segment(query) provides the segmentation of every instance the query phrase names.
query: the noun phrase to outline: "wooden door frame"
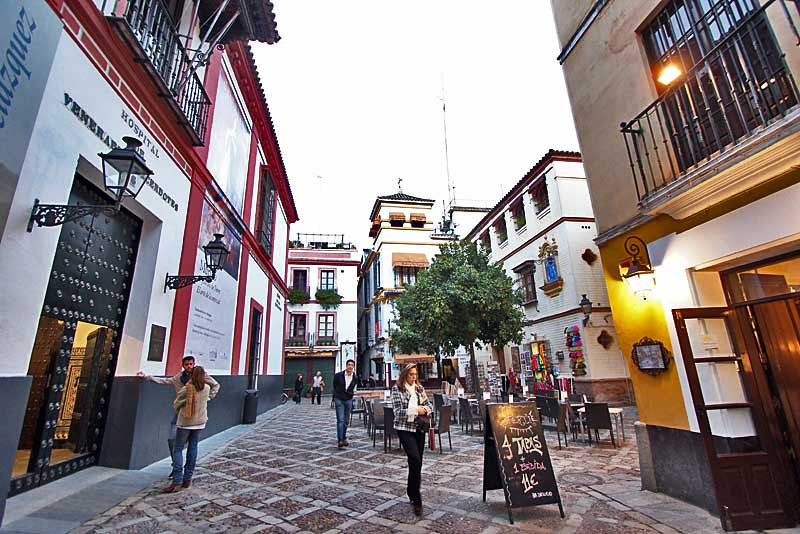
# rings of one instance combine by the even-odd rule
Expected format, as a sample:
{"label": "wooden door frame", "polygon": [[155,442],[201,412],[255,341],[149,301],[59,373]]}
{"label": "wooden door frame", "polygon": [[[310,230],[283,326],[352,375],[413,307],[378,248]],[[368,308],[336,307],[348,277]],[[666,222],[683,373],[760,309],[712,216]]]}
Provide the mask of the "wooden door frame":
{"label": "wooden door frame", "polygon": [[[742,329],[742,313],[728,307],[672,309],[672,313],[693,405],[711,469],[721,523],[724,530],[793,527],[794,523],[792,496],[793,480],[785,476],[785,462],[780,460],[781,452],[764,409],[763,398],[764,382],[760,383],[756,374],[761,367],[752,365],[751,358],[760,358],[760,352],[756,350],[755,338],[748,323],[748,330]],[[775,481],[775,492],[781,504],[783,517],[766,518],[758,513],[749,523],[744,517],[732,518],[726,504],[719,499],[727,492],[721,481],[723,464],[733,463],[736,456],[747,458],[763,458],[768,466]],[[747,453],[727,453],[724,458],[718,455],[711,431],[707,412],[710,405],[719,408],[750,408],[756,432],[763,451]],[[705,404],[696,364],[715,360],[740,362],[740,375],[750,402],[729,404]],[[695,359],[685,326],[684,319],[721,319],[725,322],[736,357]]]}

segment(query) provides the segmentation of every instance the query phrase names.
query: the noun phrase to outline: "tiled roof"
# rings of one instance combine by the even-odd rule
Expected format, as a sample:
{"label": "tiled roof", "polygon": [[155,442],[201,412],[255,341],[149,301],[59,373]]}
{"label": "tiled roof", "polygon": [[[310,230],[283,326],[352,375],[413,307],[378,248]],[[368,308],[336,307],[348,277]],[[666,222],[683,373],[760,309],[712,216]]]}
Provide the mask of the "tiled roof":
{"label": "tiled roof", "polygon": [[379,200],[393,200],[398,201],[421,202],[427,202],[434,203],[436,200],[426,199],[416,197],[400,192],[391,195],[379,196],[376,198]]}
{"label": "tiled roof", "polygon": [[381,201],[389,201],[402,202],[417,203],[434,204],[435,200],[421,198],[413,196],[400,192],[390,195],[378,196],[374,204],[370,214],[369,220],[373,221],[377,213],[378,206]]}
{"label": "tiled roof", "polygon": [[[224,10],[217,24],[220,28],[223,21],[227,21],[238,12],[237,18],[222,38],[219,44],[229,44],[236,41],[248,42],[255,41],[273,44],[280,40],[275,19],[274,8],[272,0],[240,0],[228,4]],[[200,19],[202,24],[207,24],[215,15],[220,4],[219,0],[200,2]]]}
{"label": "tiled roof", "polygon": [[555,160],[566,161],[573,161],[582,162],[581,152],[550,149],[500,200],[472,229],[465,239],[470,240],[475,236],[477,230],[481,229],[485,223],[493,218],[513,196],[517,195],[521,189],[540,174],[545,169],[546,165]]}

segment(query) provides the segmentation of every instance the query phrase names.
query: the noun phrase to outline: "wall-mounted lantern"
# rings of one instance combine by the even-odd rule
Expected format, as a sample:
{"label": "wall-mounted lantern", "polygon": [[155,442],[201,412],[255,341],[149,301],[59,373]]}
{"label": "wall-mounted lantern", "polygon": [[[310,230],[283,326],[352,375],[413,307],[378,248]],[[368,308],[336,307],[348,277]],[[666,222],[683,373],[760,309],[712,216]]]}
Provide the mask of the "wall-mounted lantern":
{"label": "wall-mounted lantern", "polygon": [[627,271],[622,274],[623,278],[634,293],[640,296],[645,300],[655,286],[655,274],[652,268],[646,245],[641,239],[635,236],[631,236],[626,239],[624,245],[625,251],[629,254]]}
{"label": "wall-mounted lantern", "polygon": [[589,300],[586,294],[583,294],[580,302],[579,303],[582,312],[584,313],[583,326],[587,326],[589,321],[591,312],[592,312],[593,304],[591,300]]}
{"label": "wall-mounted lantern", "polygon": [[221,269],[225,262],[229,253],[229,250],[222,241],[223,234],[215,233],[213,240],[203,247],[205,258],[205,262],[206,268],[210,271],[210,275],[166,275],[164,290],[165,294],[168,289],[179,289],[193,284],[199,281],[212,282],[215,278],[216,272]]}
{"label": "wall-mounted lantern", "polygon": [[36,198],[26,230],[31,233],[34,223],[38,226],[56,226],[79,219],[87,215],[97,216],[102,213],[113,215],[119,211],[122,200],[126,197],[135,198],[139,193],[149,177],[153,173],[147,166],[144,158],[138,150],[142,143],[136,138],[127,136],[122,139],[127,145],[123,148],[117,147],[106,153],[98,154],[103,163],[104,186],[112,195],[114,199],[114,204],[98,205],[75,205],[41,204]]}

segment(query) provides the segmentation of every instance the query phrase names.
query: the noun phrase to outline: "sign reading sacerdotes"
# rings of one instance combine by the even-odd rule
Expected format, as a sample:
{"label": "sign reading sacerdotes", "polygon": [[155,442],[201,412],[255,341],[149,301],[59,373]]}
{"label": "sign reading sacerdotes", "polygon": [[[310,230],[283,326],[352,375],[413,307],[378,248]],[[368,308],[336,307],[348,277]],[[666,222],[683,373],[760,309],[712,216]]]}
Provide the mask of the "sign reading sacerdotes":
{"label": "sign reading sacerdotes", "polygon": [[195,269],[196,273],[206,272],[204,253],[202,247],[212,240],[214,232],[224,234],[223,241],[230,251],[225,263],[212,283],[200,282],[193,284],[189,318],[187,327],[186,354],[195,356],[197,364],[216,371],[230,371],[236,301],[237,295],[240,251],[241,245],[238,237],[230,230],[212,207],[206,202],[204,206],[198,242],[198,248]]}

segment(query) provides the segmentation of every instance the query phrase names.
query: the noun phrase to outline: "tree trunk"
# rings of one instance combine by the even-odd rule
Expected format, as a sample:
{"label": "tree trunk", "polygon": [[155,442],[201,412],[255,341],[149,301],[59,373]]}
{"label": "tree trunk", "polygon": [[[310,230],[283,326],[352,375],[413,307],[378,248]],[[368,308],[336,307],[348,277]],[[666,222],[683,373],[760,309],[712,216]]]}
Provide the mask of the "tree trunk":
{"label": "tree trunk", "polygon": [[475,354],[474,347],[474,341],[469,343],[470,361],[470,368],[472,380],[477,398],[479,399],[481,398],[482,388],[478,380],[477,367]]}

